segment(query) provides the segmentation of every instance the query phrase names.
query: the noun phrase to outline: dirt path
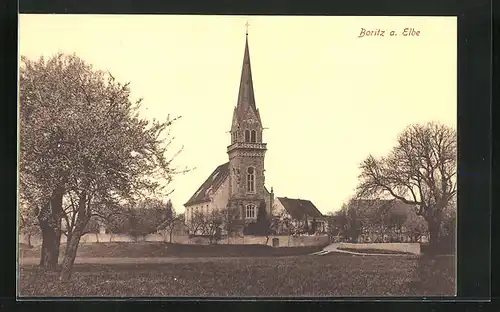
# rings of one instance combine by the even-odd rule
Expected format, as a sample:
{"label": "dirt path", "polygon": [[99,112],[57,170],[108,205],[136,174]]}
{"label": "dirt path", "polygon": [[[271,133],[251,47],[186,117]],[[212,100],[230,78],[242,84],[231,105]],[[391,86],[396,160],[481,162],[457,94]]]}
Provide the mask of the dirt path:
{"label": "dirt path", "polygon": [[356,255],[369,256],[403,256],[407,257],[413,255],[393,253],[395,254],[387,253],[366,253],[356,252],[338,249],[340,245],[340,243],[333,243],[333,244],[326,246],[323,250],[310,254],[313,255],[320,256],[328,254],[333,252],[338,253],[343,253]]}

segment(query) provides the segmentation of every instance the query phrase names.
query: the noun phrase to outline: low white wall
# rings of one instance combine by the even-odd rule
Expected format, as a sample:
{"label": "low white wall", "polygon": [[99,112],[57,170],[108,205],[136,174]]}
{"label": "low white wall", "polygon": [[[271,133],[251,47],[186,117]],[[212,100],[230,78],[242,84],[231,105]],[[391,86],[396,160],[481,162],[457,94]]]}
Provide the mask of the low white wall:
{"label": "low white wall", "polygon": [[[280,241],[278,247],[289,247],[312,246],[318,246],[327,245],[329,242],[329,238],[325,235],[303,236],[296,236],[275,235],[269,236],[269,240],[267,245],[272,246],[272,242],[275,237]],[[229,237],[229,244],[266,244],[266,236],[253,236],[247,235],[243,237]],[[219,243],[221,244],[228,243],[227,238],[223,238]]]}
{"label": "low white wall", "polygon": [[[328,245],[329,241],[328,236],[324,235],[306,236],[289,236],[270,236],[269,238],[268,245],[272,246],[273,237],[279,239],[279,247],[316,246]],[[85,234],[80,241],[82,243],[110,242],[131,242],[135,241],[128,235],[124,234],[117,234],[113,235],[107,234]],[[252,236],[248,235],[243,237],[230,237],[228,242],[227,237],[221,239],[217,244],[266,244],[266,236]],[[209,244],[208,238],[204,237],[189,237],[185,235],[180,236],[172,235],[172,243],[185,244]],[[151,234],[144,237],[137,238],[137,241],[147,241],[149,242],[160,241],[168,242],[170,237],[159,234]],[[34,246],[41,246],[41,239],[38,235],[31,237],[31,244]],[[20,235],[19,241],[22,243],[28,243],[27,237]],[[66,238],[63,234],[61,238],[61,243],[66,243]]]}
{"label": "low white wall", "polygon": [[406,252],[417,255],[420,255],[420,243],[340,243],[339,248],[365,249],[369,249],[386,250],[395,251]]}

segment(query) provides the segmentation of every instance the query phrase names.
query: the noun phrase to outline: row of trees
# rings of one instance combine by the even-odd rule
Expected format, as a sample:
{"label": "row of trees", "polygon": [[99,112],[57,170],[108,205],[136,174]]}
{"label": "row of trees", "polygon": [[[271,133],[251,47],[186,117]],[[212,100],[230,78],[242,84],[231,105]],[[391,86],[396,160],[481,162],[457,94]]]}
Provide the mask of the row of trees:
{"label": "row of trees", "polygon": [[[376,158],[370,154],[360,165],[361,172],[359,176],[360,181],[352,201],[334,215],[334,224],[330,227],[332,235],[340,234],[355,240],[362,232],[363,228],[376,227],[386,232],[400,232],[403,226],[409,235],[416,239],[424,233],[429,236],[430,250],[437,251],[443,238],[449,240],[454,238],[456,218],[456,208],[457,138],[456,131],[450,127],[437,123],[432,122],[425,124],[417,124],[409,126],[398,137],[396,146],[387,156]],[[360,212],[353,203],[362,200],[379,198],[390,199],[399,201],[415,208],[413,213],[403,214],[395,214],[381,209],[377,210],[368,218],[360,216]]]}
{"label": "row of trees", "polygon": [[[163,232],[169,237],[169,241],[172,242],[172,236],[176,227],[181,227],[184,223],[184,214],[177,214],[170,200],[166,202],[156,199],[145,199],[133,207],[122,207],[122,213],[111,216],[105,220],[96,216],[92,216],[87,223],[82,235],[89,234],[95,234],[99,243],[99,233],[104,229],[106,233],[110,235],[110,241],[115,234],[126,234],[136,241],[142,237],[152,233]],[[25,208],[20,210],[20,232],[27,238],[27,243],[31,246],[30,238],[34,235],[39,235],[40,231],[37,218],[31,210]],[[61,227],[62,234],[66,236],[74,231],[75,224],[72,220],[71,214],[64,214]]]}
{"label": "row of trees", "polygon": [[364,211],[359,211],[358,207],[352,201],[348,204],[344,204],[340,210],[329,214],[329,219],[328,233],[331,238],[338,237],[351,241],[357,241],[362,235],[366,235],[376,242],[382,241],[383,237],[387,236],[390,242],[398,242],[404,234],[411,242],[418,242],[423,235],[428,236],[427,228],[424,220],[419,217],[412,211],[393,211],[390,206],[382,204],[378,205],[375,203],[373,207],[369,207],[371,210],[367,213]]}
{"label": "row of trees", "polygon": [[269,216],[266,210],[266,204],[263,200],[258,208],[256,222],[245,223],[240,217],[240,211],[236,208],[229,206],[223,209],[216,209],[207,214],[198,211],[194,212],[186,224],[190,233],[208,237],[211,243],[216,243],[222,239],[222,233],[226,233],[228,240],[230,236],[241,234],[261,236],[266,236],[266,244],[268,243],[270,235],[281,234],[293,235],[302,234],[312,234],[317,232],[317,221],[314,219],[309,223],[306,217],[302,222],[294,220],[284,211],[278,216]]}
{"label": "row of trees", "polygon": [[57,268],[63,219],[66,226],[65,234],[67,238],[66,251],[61,267],[60,280],[69,280],[81,236],[87,231],[88,224],[92,218],[98,218],[105,221],[128,212],[123,207],[133,207],[144,198],[154,197],[161,198],[169,194],[167,187],[175,175],[184,171],[173,168],[172,161],[179,151],[171,153],[170,127],[178,118],[167,117],[166,121],[147,120],[140,117],[139,112],[142,100],[131,102],[129,85],[118,83],[111,74],[96,70],[75,55],[59,54],[47,60],[41,58],[35,62],[21,56],[20,73],[20,186],[20,205],[36,216],[42,239],[42,244],[40,265],[49,270]]}
{"label": "row of trees", "polygon": [[166,204],[160,201],[154,200],[149,200],[141,203],[138,207],[129,210],[129,212],[126,218],[116,219],[111,221],[112,226],[108,229],[110,233],[117,233],[128,234],[135,240],[136,240],[147,235],[161,231],[168,235],[170,244],[172,241],[172,236],[176,227],[184,223],[184,214],[177,214],[170,200]]}

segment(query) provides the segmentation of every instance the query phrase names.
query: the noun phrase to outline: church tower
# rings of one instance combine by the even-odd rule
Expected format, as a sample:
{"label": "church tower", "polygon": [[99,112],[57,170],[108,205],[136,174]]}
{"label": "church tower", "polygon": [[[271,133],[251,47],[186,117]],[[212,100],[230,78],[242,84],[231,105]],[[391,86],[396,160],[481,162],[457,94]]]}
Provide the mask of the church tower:
{"label": "church tower", "polygon": [[263,128],[260,116],[259,111],[256,107],[252,77],[248,41],[248,31],[246,37],[244,55],[237,104],[234,110],[231,131],[231,143],[227,148],[229,159],[229,206],[237,208],[241,219],[244,219],[246,223],[256,220],[260,204],[265,200],[264,173],[264,160],[266,149],[266,143],[263,143]]}

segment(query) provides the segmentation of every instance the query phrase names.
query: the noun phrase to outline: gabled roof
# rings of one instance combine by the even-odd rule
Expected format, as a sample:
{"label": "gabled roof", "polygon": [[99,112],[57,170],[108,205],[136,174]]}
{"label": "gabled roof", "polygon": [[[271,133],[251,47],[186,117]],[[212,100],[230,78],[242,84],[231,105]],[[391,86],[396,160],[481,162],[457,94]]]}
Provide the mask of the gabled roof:
{"label": "gabled roof", "polygon": [[285,209],[292,218],[298,220],[303,220],[307,216],[308,219],[317,218],[321,218],[325,217],[322,214],[311,201],[307,200],[297,199],[293,199],[285,197],[278,197],[278,200],[281,202]]}
{"label": "gabled roof", "polygon": [[199,203],[203,202],[210,201],[210,192],[215,193],[225,180],[229,173],[229,161],[217,167],[212,173],[185,204],[183,206],[188,206]]}

